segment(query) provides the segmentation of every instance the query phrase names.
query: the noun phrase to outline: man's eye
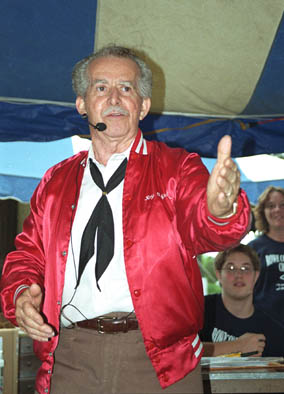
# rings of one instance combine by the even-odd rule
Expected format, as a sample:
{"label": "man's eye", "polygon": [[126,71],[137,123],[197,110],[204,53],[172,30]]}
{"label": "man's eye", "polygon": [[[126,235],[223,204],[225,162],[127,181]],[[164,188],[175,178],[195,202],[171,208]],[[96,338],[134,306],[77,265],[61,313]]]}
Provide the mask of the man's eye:
{"label": "man's eye", "polygon": [[127,92],[128,92],[132,89],[131,88],[130,86],[123,86],[122,89],[122,91]]}
{"label": "man's eye", "polygon": [[97,91],[101,92],[105,91],[105,86],[97,86],[96,89]]}

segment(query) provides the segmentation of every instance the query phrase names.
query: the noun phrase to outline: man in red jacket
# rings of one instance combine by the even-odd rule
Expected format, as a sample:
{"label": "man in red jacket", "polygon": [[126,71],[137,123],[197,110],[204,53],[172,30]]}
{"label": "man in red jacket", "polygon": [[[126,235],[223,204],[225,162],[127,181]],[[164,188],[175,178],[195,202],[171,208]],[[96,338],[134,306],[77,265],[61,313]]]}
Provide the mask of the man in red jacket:
{"label": "man in red jacket", "polygon": [[151,101],[152,74],[147,65],[128,49],[111,45],[84,59],[75,66],[73,74],[73,87],[77,95],[76,106],[79,113],[88,119],[92,141],[90,152],[81,152],[48,170],[31,199],[31,212],[24,224],[23,231],[16,239],[16,251],[7,255],[1,283],[1,299],[5,316],[28,333],[34,340],[34,350],[43,363],[37,374],[36,388],[38,393],[132,393],[161,393],[165,388],[168,393],[199,393],[203,392],[199,364],[203,347],[198,335],[203,323],[203,296],[201,278],[196,258],[198,254],[213,250],[221,250],[237,243],[245,234],[249,225],[250,207],[244,192],[240,190],[240,173],[230,156],[231,140],[229,136],[223,137],[218,146],[218,160],[210,176],[197,154],[189,153],[182,149],[171,149],[162,143],[145,141],[137,125],[149,112]]}

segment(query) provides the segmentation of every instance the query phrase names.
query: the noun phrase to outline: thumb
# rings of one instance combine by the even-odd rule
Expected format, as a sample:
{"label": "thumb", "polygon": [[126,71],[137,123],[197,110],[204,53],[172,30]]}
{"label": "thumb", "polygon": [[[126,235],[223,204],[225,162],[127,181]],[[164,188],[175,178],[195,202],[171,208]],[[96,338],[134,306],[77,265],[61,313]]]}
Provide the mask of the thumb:
{"label": "thumb", "polygon": [[225,134],[219,142],[217,150],[217,160],[218,164],[223,164],[225,160],[231,156],[231,151],[232,141],[230,136]]}

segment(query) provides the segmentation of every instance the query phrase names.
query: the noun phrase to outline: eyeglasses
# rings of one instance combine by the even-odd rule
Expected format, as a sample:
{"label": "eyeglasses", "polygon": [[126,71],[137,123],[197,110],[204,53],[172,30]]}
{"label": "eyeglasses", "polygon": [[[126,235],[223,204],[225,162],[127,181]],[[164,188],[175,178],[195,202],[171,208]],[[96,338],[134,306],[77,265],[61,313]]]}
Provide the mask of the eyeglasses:
{"label": "eyeglasses", "polygon": [[233,264],[229,264],[223,268],[222,269],[222,270],[228,272],[226,273],[231,273],[235,275],[239,272],[243,274],[249,274],[253,272],[254,271],[253,267],[249,266],[245,266],[245,265],[240,267],[240,268],[235,267]]}

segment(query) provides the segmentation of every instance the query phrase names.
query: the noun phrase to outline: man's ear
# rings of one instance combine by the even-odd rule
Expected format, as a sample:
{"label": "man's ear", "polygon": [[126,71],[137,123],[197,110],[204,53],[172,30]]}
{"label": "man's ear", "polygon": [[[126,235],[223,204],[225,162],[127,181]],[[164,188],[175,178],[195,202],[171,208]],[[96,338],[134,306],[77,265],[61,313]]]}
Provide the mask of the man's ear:
{"label": "man's ear", "polygon": [[255,271],[255,279],[254,284],[256,284],[256,282],[260,274],[260,271]]}
{"label": "man's ear", "polygon": [[151,106],[151,99],[149,98],[144,98],[142,102],[140,114],[139,119],[142,120],[145,118],[149,111]]}
{"label": "man's ear", "polygon": [[82,96],[77,96],[76,101],[76,108],[79,114],[82,115],[86,113],[85,102]]}

